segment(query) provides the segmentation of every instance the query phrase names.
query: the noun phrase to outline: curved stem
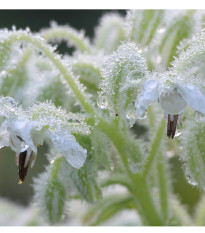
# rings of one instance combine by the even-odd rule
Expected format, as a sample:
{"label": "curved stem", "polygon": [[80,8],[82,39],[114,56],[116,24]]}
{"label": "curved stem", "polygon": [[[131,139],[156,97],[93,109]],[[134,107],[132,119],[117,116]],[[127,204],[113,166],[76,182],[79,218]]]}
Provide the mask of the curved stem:
{"label": "curved stem", "polygon": [[72,42],[73,44],[83,52],[87,52],[90,53],[90,47],[88,43],[88,41],[86,41],[82,34],[79,33],[73,29],[67,26],[56,26],[56,27],[42,31],[42,35],[47,41],[58,40],[64,40]]}
{"label": "curved stem", "polygon": [[12,44],[18,41],[25,41],[31,43],[38,48],[42,50],[42,51],[50,60],[62,74],[79,101],[87,113],[94,114],[95,110],[91,103],[89,102],[84,93],[83,93],[73,77],[62,63],[59,57],[53,54],[52,50],[50,49],[48,45],[47,45],[38,38],[24,33],[21,33],[17,34],[13,34],[6,39],[6,43],[11,44]]}

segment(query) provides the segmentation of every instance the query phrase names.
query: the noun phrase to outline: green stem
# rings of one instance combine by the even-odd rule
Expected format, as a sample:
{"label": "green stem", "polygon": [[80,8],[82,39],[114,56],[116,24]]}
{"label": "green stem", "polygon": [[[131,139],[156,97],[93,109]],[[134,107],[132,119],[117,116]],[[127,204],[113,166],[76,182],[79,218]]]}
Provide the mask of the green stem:
{"label": "green stem", "polygon": [[166,174],[165,159],[162,152],[160,152],[159,155],[157,167],[158,169],[158,178],[159,182],[160,198],[161,209],[165,223],[167,221],[168,215],[168,191],[167,178]]}
{"label": "green stem", "polygon": [[164,224],[164,223],[160,217],[153,200],[152,195],[148,186],[146,179],[145,179],[142,177],[138,177],[133,185],[133,188],[130,190],[132,194],[133,194],[136,201],[137,209],[141,216],[144,223],[144,225],[159,226],[165,225]]}
{"label": "green stem", "polygon": [[156,135],[152,143],[150,152],[148,156],[144,171],[143,170],[143,174],[145,177],[148,173],[153,163],[154,159],[155,159],[160,145],[164,135],[165,125],[165,121],[163,118],[160,124],[156,133]]}
{"label": "green stem", "polygon": [[130,171],[128,157],[129,152],[130,153],[135,153],[133,154],[137,156],[137,151],[132,142],[128,136],[121,133],[119,129],[119,125],[118,127],[114,124],[109,125],[105,123],[101,120],[98,125],[99,128],[110,138],[118,152],[125,168],[125,171],[130,180],[131,185],[129,186],[133,187],[129,189],[133,196],[136,202],[137,208],[137,209],[141,214],[144,223],[148,225],[163,225],[163,224],[158,213],[150,192],[150,191],[147,185],[146,177],[144,177],[138,174],[134,174]]}
{"label": "green stem", "polygon": [[57,27],[42,31],[42,36],[48,41],[50,41],[58,39],[65,40],[69,42],[70,41],[78,48],[83,52],[87,52],[90,53],[90,47],[88,43],[86,43],[85,39],[81,38],[83,36],[72,28],[59,26]]}
{"label": "green stem", "polygon": [[155,128],[156,121],[155,116],[154,114],[152,105],[151,104],[148,108],[147,115],[148,115],[150,130],[152,130],[152,132]]}

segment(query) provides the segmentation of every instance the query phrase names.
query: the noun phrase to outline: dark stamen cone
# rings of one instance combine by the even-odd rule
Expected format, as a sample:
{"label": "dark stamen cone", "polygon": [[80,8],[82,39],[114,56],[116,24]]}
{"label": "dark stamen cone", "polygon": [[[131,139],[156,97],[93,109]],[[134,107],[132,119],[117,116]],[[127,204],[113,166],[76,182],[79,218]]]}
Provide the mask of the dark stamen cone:
{"label": "dark stamen cone", "polygon": [[168,115],[167,130],[167,135],[170,139],[170,137],[173,139],[175,135],[176,131],[177,124],[178,118],[179,115],[173,115],[173,120],[171,120],[171,117],[169,113]]}
{"label": "dark stamen cone", "polygon": [[27,150],[25,151],[20,153],[19,158],[19,165],[18,169],[19,181],[18,183],[20,184],[24,182],[25,177],[26,177],[30,162],[30,159],[27,166],[25,168],[24,166],[26,159],[26,157],[28,152]]}

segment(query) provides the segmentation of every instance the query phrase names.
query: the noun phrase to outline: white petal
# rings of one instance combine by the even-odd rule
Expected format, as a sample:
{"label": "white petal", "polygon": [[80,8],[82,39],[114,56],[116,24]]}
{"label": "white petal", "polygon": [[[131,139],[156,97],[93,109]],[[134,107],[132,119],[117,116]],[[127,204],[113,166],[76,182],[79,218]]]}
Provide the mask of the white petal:
{"label": "white petal", "polygon": [[167,88],[164,92],[162,92],[159,99],[161,106],[165,112],[172,115],[176,115],[182,113],[185,109],[187,105],[186,101],[184,99],[181,94],[180,94],[176,88],[170,87],[171,88]]}
{"label": "white petal", "polygon": [[153,101],[157,100],[159,95],[158,91],[159,83],[157,81],[153,80],[149,80],[145,82],[144,86],[144,90],[140,96],[139,94],[138,101],[136,104],[136,108],[137,107],[140,114],[140,115],[144,113],[144,112]]}
{"label": "white petal", "polygon": [[32,156],[31,168],[33,168],[33,166],[34,166],[37,155],[33,152],[32,154],[33,158]]}
{"label": "white petal", "polygon": [[20,153],[16,153],[16,165],[19,166],[19,159]]}
{"label": "white petal", "polygon": [[28,146],[29,146],[34,153],[37,154],[37,147],[39,142],[43,143],[43,142],[45,136],[41,126],[38,122],[34,121],[30,121],[27,119],[22,118],[22,119],[17,120],[12,122],[11,123],[9,126],[9,130],[11,131],[10,135],[11,141],[11,148],[17,152],[21,152],[26,149],[23,147]]}
{"label": "white petal", "polygon": [[8,146],[10,145],[9,140],[9,133],[7,129],[7,123],[8,122],[4,121],[1,126],[0,129],[0,148],[7,146]]}
{"label": "white petal", "polygon": [[194,110],[198,112],[201,112],[204,116],[205,114],[205,94],[203,90],[199,87],[196,86],[192,84],[182,84],[178,86],[178,89],[180,93],[186,101],[189,106]]}
{"label": "white petal", "polygon": [[82,167],[85,161],[87,154],[87,150],[80,146],[76,140],[74,136],[65,131],[56,131],[50,130],[48,134],[48,137],[51,139],[54,146],[61,155],[65,157],[68,162],[74,167],[79,169],[80,168]]}
{"label": "white petal", "polygon": [[15,132],[11,131],[9,135],[9,141],[11,149],[18,153],[22,152],[28,149],[28,145],[26,145],[24,141],[23,141],[19,135],[17,137],[17,134]]}

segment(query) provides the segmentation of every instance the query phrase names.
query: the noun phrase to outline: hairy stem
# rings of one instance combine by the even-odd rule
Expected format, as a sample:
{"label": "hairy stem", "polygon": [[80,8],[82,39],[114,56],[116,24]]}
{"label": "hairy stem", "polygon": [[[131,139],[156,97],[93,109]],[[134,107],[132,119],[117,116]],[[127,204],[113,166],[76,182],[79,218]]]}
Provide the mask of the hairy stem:
{"label": "hairy stem", "polygon": [[146,177],[144,177],[139,174],[134,174],[130,171],[128,159],[128,154],[130,153],[134,153],[137,157],[137,150],[134,146],[129,137],[121,132],[119,128],[114,124],[107,125],[103,123],[105,122],[100,121],[98,125],[104,133],[106,133],[116,148],[119,154],[125,168],[125,171],[130,180],[131,185],[129,186],[133,187],[129,189],[133,196],[136,202],[137,209],[140,213],[142,217],[144,223],[150,225],[163,225],[162,221],[160,218],[159,213],[158,213],[151,195],[147,184]]}
{"label": "hairy stem", "polygon": [[167,177],[166,172],[165,159],[162,152],[160,152],[157,166],[158,172],[159,185],[160,193],[160,199],[161,209],[164,220],[165,221],[167,221],[168,215],[168,190]]}
{"label": "hairy stem", "polygon": [[82,35],[81,35],[75,31],[74,30],[74,29],[67,27],[56,26],[56,27],[46,30],[42,31],[42,35],[47,41],[60,40],[64,40],[72,42],[77,48],[83,52],[87,52],[90,53],[90,48],[88,43],[86,43],[85,38],[83,41]]}
{"label": "hairy stem", "polygon": [[150,152],[147,159],[147,163],[146,163],[144,171],[143,170],[144,176],[146,176],[150,169],[152,165],[154,160],[156,157],[156,155],[160,146],[164,133],[165,127],[165,121],[163,118],[158,128],[154,139],[152,143]]}

